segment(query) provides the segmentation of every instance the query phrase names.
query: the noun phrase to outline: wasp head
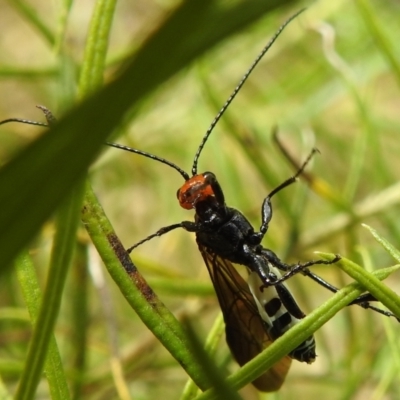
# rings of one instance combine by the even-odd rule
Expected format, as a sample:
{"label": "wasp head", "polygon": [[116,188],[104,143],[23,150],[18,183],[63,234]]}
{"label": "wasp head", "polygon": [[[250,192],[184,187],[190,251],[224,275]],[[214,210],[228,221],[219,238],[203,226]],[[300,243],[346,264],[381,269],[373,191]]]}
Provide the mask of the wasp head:
{"label": "wasp head", "polygon": [[177,193],[177,197],[181,206],[186,209],[194,209],[199,203],[212,200],[218,204],[223,206],[225,204],[223,192],[215,176],[212,172],[204,172],[206,173],[195,175],[187,180]]}

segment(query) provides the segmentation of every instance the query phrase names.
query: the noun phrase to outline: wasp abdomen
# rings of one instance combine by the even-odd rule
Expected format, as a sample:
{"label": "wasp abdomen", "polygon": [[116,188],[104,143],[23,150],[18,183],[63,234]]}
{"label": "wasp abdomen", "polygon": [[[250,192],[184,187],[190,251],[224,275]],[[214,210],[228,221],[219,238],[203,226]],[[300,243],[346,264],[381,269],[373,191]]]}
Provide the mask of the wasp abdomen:
{"label": "wasp abdomen", "polygon": [[[249,286],[261,317],[271,338],[275,340],[281,336],[292,327],[298,323],[305,315],[301,310],[287,288],[283,283],[272,286],[263,287],[260,278],[258,274],[250,271],[248,281]],[[315,361],[316,355],[315,349],[316,345],[313,335],[303,342],[288,355],[292,358],[302,362],[311,363]],[[280,277],[279,271],[271,265],[267,265],[270,271],[271,281],[275,280]]]}

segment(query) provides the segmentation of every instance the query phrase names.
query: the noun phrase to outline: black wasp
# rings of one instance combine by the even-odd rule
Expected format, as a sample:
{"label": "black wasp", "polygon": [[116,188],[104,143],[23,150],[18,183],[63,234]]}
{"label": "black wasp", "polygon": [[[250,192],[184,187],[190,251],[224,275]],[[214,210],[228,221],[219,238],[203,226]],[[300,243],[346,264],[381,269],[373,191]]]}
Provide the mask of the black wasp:
{"label": "black wasp", "polygon": [[[180,173],[186,182],[177,190],[177,197],[181,208],[195,210],[195,221],[184,221],[164,227],[127,249],[128,253],[145,242],[179,228],[196,233],[196,240],[211,277],[223,314],[226,327],[226,340],[239,365],[244,365],[299,321],[305,317],[284,282],[288,278],[300,271],[333,292],[338,290],[306,268],[318,264],[331,264],[341,259],[337,255],[332,261],[316,260],[290,265],[283,263],[273,251],[262,246],[261,242],[268,229],[272,216],[271,200],[274,195],[295,182],[317,150],[313,150],[295,175],[286,180],[272,191],[264,200],[261,209],[261,226],[257,233],[247,219],[241,212],[226,205],[223,191],[214,173],[208,172],[198,174],[197,166],[200,155],[212,131],[253,70],[286,26],[303,11],[301,10],[286,21],[279,29],[253,62],[212,122],[201,142],[194,157],[191,176],[175,164],[165,159],[143,151],[114,143],[107,143],[107,145],[153,159],[171,167]],[[293,359],[303,362],[312,363],[316,358],[314,337],[311,336],[252,383],[261,391],[275,391],[281,387]],[[358,304],[365,308],[370,308],[389,316],[393,315],[369,305],[368,301],[375,300],[369,293],[355,300],[352,304]],[[231,263],[245,266],[249,275],[247,284]]]}
{"label": "black wasp", "polygon": [[[185,221],[164,227],[127,249],[129,253],[137,247],[155,237],[163,235],[175,229],[181,228],[195,233],[198,246],[207,267],[217,295],[226,325],[226,339],[232,353],[240,365],[244,365],[272,343],[305,316],[283,281],[300,271],[334,293],[337,289],[307,269],[311,265],[335,263],[339,256],[331,261],[316,260],[290,265],[283,262],[272,250],[264,248],[260,243],[267,232],[272,216],[272,207],[271,200],[273,196],[297,180],[316,150],[314,149],[295,175],[286,180],[272,191],[264,200],[261,209],[261,226],[257,233],[247,219],[241,212],[226,205],[222,189],[215,175],[211,172],[197,173],[197,166],[200,155],[212,131],[253,70],[283,30],[301,11],[287,20],[279,29],[257,57],[214,119],[203,138],[195,155],[191,172],[192,176],[170,161],[146,152],[114,143],[107,143],[107,145],[147,157],[167,165],[179,172],[185,181],[177,193],[179,204],[185,209],[195,209],[195,221]],[[314,337],[311,336],[252,383],[261,391],[274,391],[280,388],[290,367],[292,358],[302,362],[312,363],[316,358]],[[392,317],[392,314],[372,306],[367,302],[376,300],[368,292],[352,302]],[[249,273],[247,283],[231,263],[244,265]],[[0,122],[0,124],[14,121],[37,125],[48,126],[37,122],[14,118]],[[48,123],[52,123],[53,115],[44,107],[40,107],[45,113]]]}

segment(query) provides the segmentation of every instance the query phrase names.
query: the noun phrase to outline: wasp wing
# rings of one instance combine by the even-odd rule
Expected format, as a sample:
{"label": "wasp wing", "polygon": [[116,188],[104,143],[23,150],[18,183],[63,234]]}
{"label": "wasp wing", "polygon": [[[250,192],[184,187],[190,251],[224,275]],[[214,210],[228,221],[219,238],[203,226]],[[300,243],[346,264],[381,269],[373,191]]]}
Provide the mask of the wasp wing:
{"label": "wasp wing", "polygon": [[[203,246],[199,244],[199,249],[203,257],[207,267],[215,289],[225,321],[226,339],[229,347],[236,360],[240,365],[244,365],[272,343],[272,340],[268,334],[264,323],[259,313],[255,302],[247,283],[240,275],[229,261],[220,257]],[[252,383],[259,391],[275,391],[279,389],[284,381],[291,364],[291,357],[285,356],[262,375]]]}

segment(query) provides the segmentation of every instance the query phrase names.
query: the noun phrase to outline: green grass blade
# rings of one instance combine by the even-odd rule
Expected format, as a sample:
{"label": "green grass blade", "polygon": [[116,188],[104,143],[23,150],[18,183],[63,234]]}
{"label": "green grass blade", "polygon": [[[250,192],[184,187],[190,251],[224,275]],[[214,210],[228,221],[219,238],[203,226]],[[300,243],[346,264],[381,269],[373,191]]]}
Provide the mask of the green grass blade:
{"label": "green grass blade", "polygon": [[[37,278],[34,266],[28,254],[24,252],[17,258],[15,266],[18,278],[29,314],[31,319],[32,326],[35,326],[40,310],[40,304],[42,299],[40,286]],[[62,363],[61,358],[55,337],[51,335],[49,342],[44,371],[48,381],[51,395],[53,400],[69,399],[70,398],[67,380]]]}
{"label": "green grass blade", "polygon": [[15,397],[18,400],[29,399],[34,398],[37,386],[40,380],[47,352],[48,346],[51,340],[52,334],[59,310],[64,286],[75,243],[75,235],[78,224],[78,218],[82,200],[82,188],[78,187],[71,198],[68,199],[60,210],[57,220],[57,232],[54,241],[50,266],[48,277],[39,313],[35,322],[34,331],[30,343],[25,367],[23,371]]}
{"label": "green grass blade", "polygon": [[87,40],[87,44],[85,48],[84,60],[80,76],[79,89],[81,97],[85,97],[102,85],[110,32],[116,4],[116,0],[103,0],[97,2],[92,19]]}
{"label": "green grass blade", "polygon": [[45,39],[50,45],[54,45],[55,41],[54,35],[51,31],[49,27],[40,19],[36,12],[34,8],[29,5],[28,3],[21,0],[8,0],[11,5],[23,16],[25,20],[35,28]]}
{"label": "green grass blade", "polygon": [[[388,275],[397,271],[400,267],[400,265],[378,270],[373,274],[367,271],[352,261],[345,258],[342,258],[335,264],[361,285],[370,293],[378,300],[397,316],[400,317],[400,296],[398,295],[391,289],[380,281],[380,278],[375,277],[375,273],[383,274],[387,271]],[[326,259],[330,255],[318,252],[322,257]]]}
{"label": "green grass blade", "polygon": [[367,27],[369,32],[375,41],[378,47],[392,69],[393,73],[397,80],[398,85],[400,86],[400,65],[396,56],[396,53],[390,44],[388,39],[383,31],[382,22],[380,22],[376,15],[376,11],[374,11],[371,5],[369,0],[358,0],[355,2],[365,23]]}
{"label": "green grass blade", "polygon": [[86,203],[82,213],[82,220],[109,273],[128,302],[145,324],[185,369],[189,375],[199,387],[206,388],[207,380],[201,368],[193,358],[186,335],[182,327],[176,319],[158,298],[129,257],[119,240],[91,189],[86,187]]}
{"label": "green grass blade", "polygon": [[383,248],[385,248],[390,255],[398,262],[400,262],[400,251],[398,250],[390,243],[378,234],[376,230],[369,226],[365,224],[361,224],[367,229],[368,229],[377,242],[381,244]]}

